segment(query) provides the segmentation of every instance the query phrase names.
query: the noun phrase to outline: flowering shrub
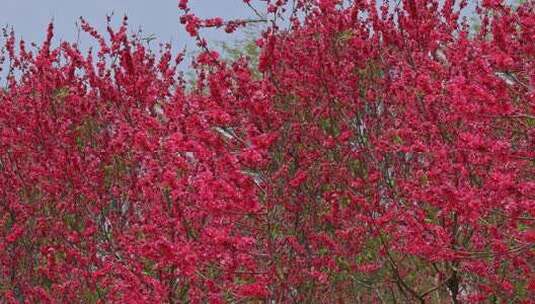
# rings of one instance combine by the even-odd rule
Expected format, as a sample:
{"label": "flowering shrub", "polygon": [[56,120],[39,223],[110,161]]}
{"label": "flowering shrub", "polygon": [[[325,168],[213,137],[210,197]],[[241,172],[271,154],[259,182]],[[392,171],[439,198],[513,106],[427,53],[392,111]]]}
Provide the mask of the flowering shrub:
{"label": "flowering shrub", "polygon": [[[498,302],[527,303],[535,296],[535,2],[529,1],[514,8],[497,1],[485,1],[476,9],[481,23],[476,32],[460,17],[466,3],[408,0],[394,4],[328,0],[267,1],[266,12],[261,12],[254,1],[244,1],[261,19],[245,20],[201,19],[181,0],[181,21],[203,50],[193,63],[195,86],[188,89],[177,70],[183,54],[173,58],[169,44],[156,53],[145,48],[140,37],[128,37],[126,19],[119,29],[108,28],[107,39],[82,20],[83,29],[100,44],[97,52],[82,53],[75,44],[64,42],[52,47],[53,29],[51,24],[46,41],[34,52],[7,33],[4,53],[9,66],[6,89],[0,92],[0,293],[1,303],[494,303]],[[229,33],[252,22],[267,22],[266,29],[256,43],[262,51],[255,67],[245,57],[226,63],[202,38],[202,28],[220,28]]]}

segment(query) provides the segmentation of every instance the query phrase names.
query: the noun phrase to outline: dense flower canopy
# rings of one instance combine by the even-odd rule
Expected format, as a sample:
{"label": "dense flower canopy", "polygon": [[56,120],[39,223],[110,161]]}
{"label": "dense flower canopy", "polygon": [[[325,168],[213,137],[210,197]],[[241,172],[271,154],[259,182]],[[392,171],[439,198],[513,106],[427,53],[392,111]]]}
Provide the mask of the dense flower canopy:
{"label": "dense flower canopy", "polygon": [[[244,0],[258,19],[243,20],[203,19],[190,9],[188,0],[178,1],[180,21],[199,44],[200,53],[191,64],[196,76],[190,87],[178,69],[184,54],[173,55],[170,45],[162,44],[159,51],[149,50],[141,37],[128,34],[127,21],[103,36],[82,20],[83,29],[100,44],[96,51],[81,52],[76,44],[65,42],[53,47],[53,25],[41,46],[30,50],[8,32],[0,61],[8,65],[6,87],[0,93],[0,298],[2,303],[509,303],[533,303],[535,289],[535,1],[513,6],[490,0],[477,4],[478,28],[461,17],[467,2],[408,0],[392,2],[321,0]],[[218,28],[229,33],[253,23],[266,24],[256,43],[260,50],[259,58],[223,59],[202,37],[203,28]]]}

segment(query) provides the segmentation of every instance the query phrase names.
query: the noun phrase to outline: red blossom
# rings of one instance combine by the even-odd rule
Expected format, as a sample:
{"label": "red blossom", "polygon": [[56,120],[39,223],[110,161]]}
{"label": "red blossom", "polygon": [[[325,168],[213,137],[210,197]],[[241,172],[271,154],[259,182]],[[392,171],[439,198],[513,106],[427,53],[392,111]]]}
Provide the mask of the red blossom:
{"label": "red blossom", "polygon": [[[192,63],[196,83],[187,86],[178,69],[184,54],[174,56],[168,44],[155,54],[141,39],[129,35],[126,18],[118,29],[109,27],[106,38],[82,19],[82,28],[99,43],[99,53],[85,52],[69,42],[55,43],[52,24],[41,47],[31,51],[11,33],[5,33],[6,88],[0,91],[0,298],[7,303],[233,303],[237,302],[318,303],[442,302],[529,301],[535,296],[534,261],[535,60],[535,8],[532,0],[513,8],[502,1],[484,1],[476,11],[482,22],[477,30],[460,21],[466,3],[414,0],[377,7],[374,2],[320,0],[272,1],[243,1],[259,19],[233,20],[200,17],[182,0],[177,2],[185,30],[196,39],[201,50]],[[201,35],[203,27],[232,32],[253,22],[267,25],[255,42],[260,49],[259,62],[242,57],[232,62],[213,50]]]}

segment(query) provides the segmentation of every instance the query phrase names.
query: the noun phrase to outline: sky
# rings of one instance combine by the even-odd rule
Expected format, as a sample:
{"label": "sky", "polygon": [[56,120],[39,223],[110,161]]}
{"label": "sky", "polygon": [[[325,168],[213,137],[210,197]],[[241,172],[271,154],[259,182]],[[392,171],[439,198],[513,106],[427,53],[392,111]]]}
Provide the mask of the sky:
{"label": "sky", "polygon": [[[53,19],[55,27],[55,41],[65,40],[70,41],[76,41],[77,33],[76,22],[81,15],[101,32],[105,31],[106,15],[113,13],[117,25],[124,14],[128,15],[130,30],[136,30],[141,27],[147,36],[153,34],[162,42],[171,42],[175,50],[180,50],[185,47],[189,50],[195,50],[195,43],[186,33],[179,22],[178,0],[1,0],[2,4],[0,11],[0,25],[13,27],[18,38],[22,37],[26,42],[41,42],[46,35],[46,29],[49,22]],[[250,10],[243,4],[242,0],[190,0],[190,7],[202,17],[245,18],[252,16]],[[231,39],[239,39],[239,36],[230,36],[221,31],[211,31],[203,34],[210,41],[223,41]],[[83,47],[92,43],[88,36],[81,36],[79,44]]]}
{"label": "sky", "polygon": [[[55,27],[55,36],[54,41],[77,41],[77,30],[76,23],[81,15],[101,32],[105,32],[106,16],[114,12],[115,24],[119,24],[124,14],[128,15],[130,28],[133,32],[141,27],[146,37],[154,35],[161,42],[171,42],[175,53],[186,48],[188,55],[197,50],[195,43],[184,30],[179,20],[178,0],[0,0],[2,4],[0,11],[0,27],[5,26],[14,28],[17,38],[22,38],[27,42],[34,42],[41,43],[46,35],[46,29],[49,22],[53,20]],[[254,18],[253,14],[249,8],[243,4],[242,0],[190,0],[190,6],[200,17],[213,17],[218,16],[226,19],[239,18]],[[229,35],[222,30],[213,30],[202,33],[210,42],[222,41],[229,43],[243,38],[245,34],[240,32]],[[87,35],[81,34],[79,42],[82,49],[95,45],[94,40]],[[0,36],[0,45],[4,44]],[[476,0],[469,0],[472,5]],[[152,45],[157,46],[157,42]]]}

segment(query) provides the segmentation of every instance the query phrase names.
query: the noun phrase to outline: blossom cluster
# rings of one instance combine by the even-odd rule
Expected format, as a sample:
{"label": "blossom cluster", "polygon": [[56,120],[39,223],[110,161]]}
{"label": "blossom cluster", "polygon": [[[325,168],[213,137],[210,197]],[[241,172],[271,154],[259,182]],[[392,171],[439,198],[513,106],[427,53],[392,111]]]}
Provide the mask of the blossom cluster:
{"label": "blossom cluster", "polygon": [[[0,94],[0,303],[498,303],[530,303],[535,296],[535,4],[528,0],[514,7],[499,1],[484,1],[476,6],[477,28],[463,17],[467,1],[403,0],[396,2],[317,0],[243,0],[259,19],[245,20],[204,19],[195,14],[187,0],[179,0],[180,21],[199,44],[200,52],[193,61],[194,83],[189,86],[178,69],[185,54],[174,55],[169,44],[161,44],[159,51],[148,49],[141,36],[129,35],[126,17],[119,29],[109,28],[105,37],[82,19],[82,28],[98,42],[98,49],[82,52],[75,43],[63,42],[54,47],[52,23],[44,43],[32,50],[7,31],[0,62],[8,67],[5,87]],[[266,24],[255,43],[260,50],[258,61],[244,56],[230,62],[211,48],[202,37],[203,28],[220,28],[229,33],[252,22]]]}

